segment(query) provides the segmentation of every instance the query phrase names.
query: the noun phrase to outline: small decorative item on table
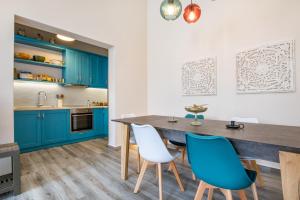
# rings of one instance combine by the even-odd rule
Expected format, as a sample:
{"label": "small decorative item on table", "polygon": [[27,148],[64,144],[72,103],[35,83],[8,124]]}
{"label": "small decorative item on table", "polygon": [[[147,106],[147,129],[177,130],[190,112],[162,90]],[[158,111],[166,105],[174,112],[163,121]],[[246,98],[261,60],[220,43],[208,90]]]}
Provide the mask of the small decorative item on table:
{"label": "small decorative item on table", "polygon": [[206,105],[197,105],[195,104],[192,106],[185,107],[185,110],[194,114],[195,115],[195,119],[192,123],[191,121],[191,125],[196,126],[202,125],[201,124],[201,123],[199,119],[198,118],[198,114],[207,111],[208,108],[206,106],[208,105],[204,104]]}
{"label": "small decorative item on table", "polygon": [[177,120],[176,120],[174,116],[171,116],[168,120],[169,123],[177,123],[179,121]]}

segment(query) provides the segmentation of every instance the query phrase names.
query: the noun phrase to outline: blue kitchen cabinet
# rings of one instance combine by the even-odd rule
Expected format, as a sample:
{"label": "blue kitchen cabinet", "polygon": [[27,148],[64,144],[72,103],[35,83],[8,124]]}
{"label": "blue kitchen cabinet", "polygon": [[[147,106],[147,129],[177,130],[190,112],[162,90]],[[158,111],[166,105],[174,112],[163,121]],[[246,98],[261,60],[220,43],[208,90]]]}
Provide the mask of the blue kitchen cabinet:
{"label": "blue kitchen cabinet", "polygon": [[101,79],[101,88],[108,88],[108,58],[106,57],[102,57],[101,66],[102,70]]}
{"label": "blue kitchen cabinet", "polygon": [[92,83],[90,86],[90,87],[97,88],[107,88],[108,82],[108,58],[103,56],[95,55],[91,55],[91,59],[92,67],[91,65],[92,73]]}
{"label": "blue kitchen cabinet", "polygon": [[79,77],[79,83],[80,85],[84,85],[88,86],[91,85],[91,79],[92,81],[91,72],[91,55],[87,53],[83,52],[79,52],[77,53],[78,57],[78,61]]}
{"label": "blue kitchen cabinet", "polygon": [[15,142],[17,142],[22,152],[25,152],[49,147],[58,146],[64,144],[87,140],[88,139],[98,137],[103,137],[108,135],[108,108],[93,109],[94,115],[94,126],[93,130],[77,132],[72,132],[71,127],[70,110],[53,110],[31,111],[15,111],[14,123],[15,127]]}
{"label": "blue kitchen cabinet", "polygon": [[101,57],[96,55],[91,55],[91,69],[92,73],[91,74],[92,78],[92,82],[90,86],[90,87],[97,88],[101,88],[102,84],[101,81],[101,73],[102,75],[101,66]]}
{"label": "blue kitchen cabinet", "polygon": [[16,111],[14,114],[14,121],[15,127],[14,125],[15,132],[14,136],[15,138],[15,142],[19,145],[21,149],[31,148],[36,147],[41,145],[41,122],[40,124],[41,115],[40,111]]}
{"label": "blue kitchen cabinet", "polygon": [[91,65],[90,54],[80,51],[70,49],[66,49],[65,58],[65,64],[66,66],[63,72],[63,76],[65,80],[65,84],[82,85],[83,85],[87,86],[91,84]]}
{"label": "blue kitchen cabinet", "polygon": [[50,110],[48,111],[44,111],[41,113],[42,117],[42,144],[45,145],[61,142],[67,140],[67,123],[68,119],[67,110]]}
{"label": "blue kitchen cabinet", "polygon": [[79,84],[79,73],[80,73],[79,69],[79,65],[78,60],[79,62],[78,53],[76,50],[66,49],[65,56],[65,64],[66,66],[64,70],[63,71],[63,75],[66,84]]}
{"label": "blue kitchen cabinet", "polygon": [[108,134],[108,109],[106,108],[97,108],[99,109],[94,109],[94,127],[95,135],[107,136]]}
{"label": "blue kitchen cabinet", "polygon": [[104,108],[103,110],[103,114],[104,124],[102,134],[107,136],[109,131],[109,121],[108,108]]}
{"label": "blue kitchen cabinet", "polygon": [[107,88],[108,82],[108,58],[103,56],[98,55],[77,50],[70,49],[66,49],[65,56],[65,68],[63,74],[65,80],[65,84],[83,85],[95,88]]}

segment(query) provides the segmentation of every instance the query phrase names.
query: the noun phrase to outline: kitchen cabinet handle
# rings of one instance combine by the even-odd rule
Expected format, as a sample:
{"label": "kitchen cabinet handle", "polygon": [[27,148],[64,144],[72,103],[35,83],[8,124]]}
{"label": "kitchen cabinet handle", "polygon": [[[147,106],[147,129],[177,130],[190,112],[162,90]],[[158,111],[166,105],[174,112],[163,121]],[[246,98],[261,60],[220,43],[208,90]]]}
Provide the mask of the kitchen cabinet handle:
{"label": "kitchen cabinet handle", "polygon": [[40,112],[39,114],[38,112],[37,118],[41,118]]}
{"label": "kitchen cabinet handle", "polygon": [[45,114],[43,112],[42,117],[43,120],[45,118]]}

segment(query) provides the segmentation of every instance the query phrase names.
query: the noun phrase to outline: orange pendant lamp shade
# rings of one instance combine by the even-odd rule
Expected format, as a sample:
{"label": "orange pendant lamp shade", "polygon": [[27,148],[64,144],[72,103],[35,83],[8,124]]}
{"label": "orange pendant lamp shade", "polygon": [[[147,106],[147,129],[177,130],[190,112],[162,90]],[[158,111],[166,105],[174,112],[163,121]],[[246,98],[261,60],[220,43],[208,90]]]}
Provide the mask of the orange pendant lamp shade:
{"label": "orange pendant lamp shade", "polygon": [[184,12],[183,17],[186,22],[192,24],[190,23],[194,23],[199,20],[199,19],[201,15],[201,9],[199,5],[192,3],[188,5],[184,10]]}

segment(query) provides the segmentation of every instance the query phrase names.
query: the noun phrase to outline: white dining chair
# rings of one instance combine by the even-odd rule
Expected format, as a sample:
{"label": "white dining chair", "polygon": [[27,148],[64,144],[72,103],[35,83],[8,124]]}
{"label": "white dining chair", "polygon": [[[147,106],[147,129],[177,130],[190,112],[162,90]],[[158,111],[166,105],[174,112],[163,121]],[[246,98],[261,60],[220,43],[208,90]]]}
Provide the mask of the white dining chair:
{"label": "white dining chair", "polygon": [[[140,166],[141,168],[140,163],[141,163],[140,159],[140,155],[138,145],[137,146],[136,141],[133,133],[131,131],[130,135],[130,139],[129,143],[131,148],[136,150],[137,152],[137,159],[136,157],[137,163],[137,173],[141,172],[140,171]],[[122,114],[121,116],[122,120],[124,118],[131,118],[136,117],[136,114],[131,113],[129,114]]]}
{"label": "white dining chair", "polygon": [[159,186],[159,199],[161,200],[163,199],[162,172],[162,164],[169,163],[170,167],[174,174],[177,182],[179,186],[181,192],[183,192],[184,188],[180,179],[176,165],[174,161],[176,159],[176,155],[172,155],[168,150],[155,128],[150,125],[137,125],[133,124],[131,125],[138,147],[139,145],[139,150],[140,154],[144,161],[134,190],[134,194],[138,192],[144,175],[148,165],[153,164],[157,165],[158,170]]}
{"label": "white dining chair", "polygon": [[[258,166],[255,158],[250,157],[246,157],[240,156],[240,158],[246,167],[247,168],[250,170],[255,170],[257,174],[258,184],[258,186],[263,187],[264,183],[263,179],[262,178],[259,166]],[[235,121],[241,123],[255,123],[255,124],[259,123],[259,120],[256,118],[246,118],[238,117],[235,117],[231,118],[231,121]]]}

